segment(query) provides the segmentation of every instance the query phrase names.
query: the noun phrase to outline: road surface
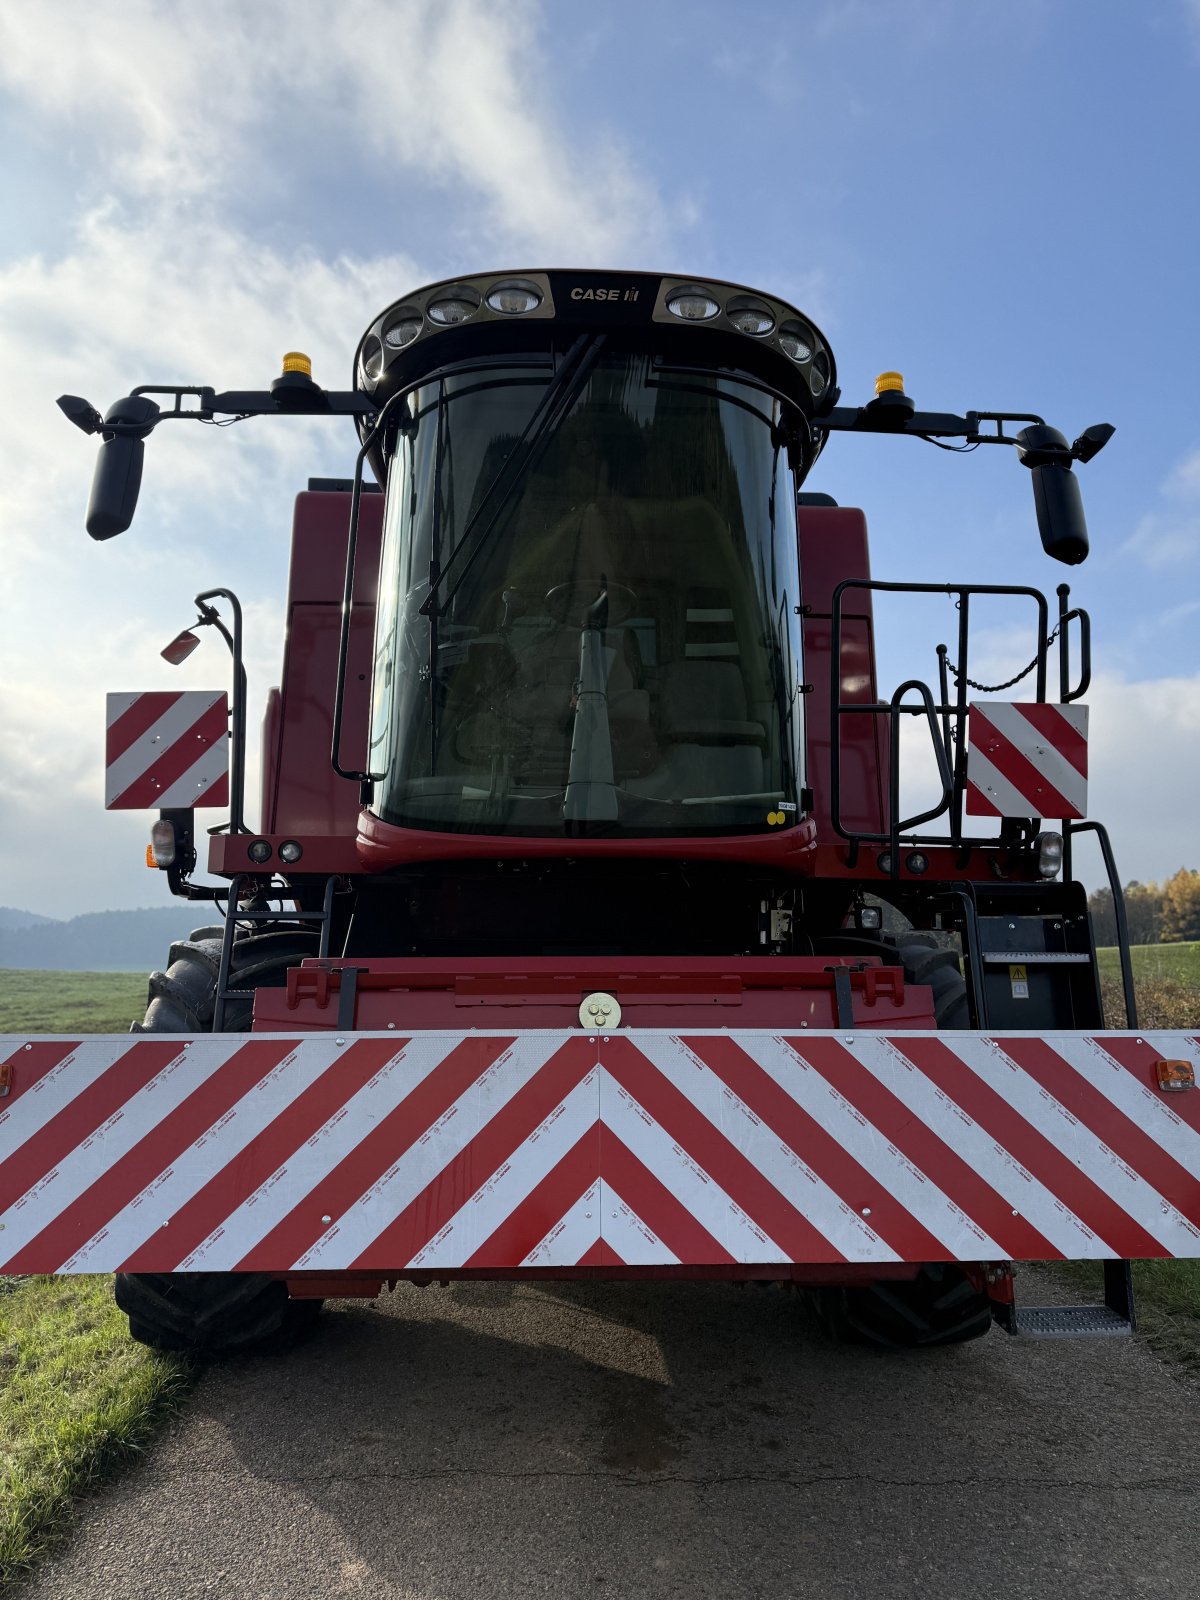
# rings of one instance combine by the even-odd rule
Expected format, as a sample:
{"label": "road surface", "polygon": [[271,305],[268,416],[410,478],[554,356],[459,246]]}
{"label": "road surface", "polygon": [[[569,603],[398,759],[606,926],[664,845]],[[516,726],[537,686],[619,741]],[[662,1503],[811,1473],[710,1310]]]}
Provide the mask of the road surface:
{"label": "road surface", "polygon": [[1048,1600],[1194,1600],[1200,1592],[1197,1386],[1138,1342],[1021,1343],[996,1332],[967,1348],[900,1358],[824,1344],[789,1293],[721,1285],[464,1285],[402,1290],[373,1303],[330,1307],[317,1335],[287,1357],[210,1369],[183,1415],[138,1465],[85,1504],[72,1537],[23,1590],[22,1600],[305,1600],[356,1595],[374,1600],[534,1600],[784,1597],[788,1600],[959,1600],[982,1595]]}

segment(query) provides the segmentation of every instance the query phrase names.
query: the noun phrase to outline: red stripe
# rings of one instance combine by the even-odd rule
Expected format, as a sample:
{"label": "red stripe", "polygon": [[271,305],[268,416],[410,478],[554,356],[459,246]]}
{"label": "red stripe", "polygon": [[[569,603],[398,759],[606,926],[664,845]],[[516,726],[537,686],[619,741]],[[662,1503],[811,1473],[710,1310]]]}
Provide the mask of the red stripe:
{"label": "red stripe", "polygon": [[164,1227],[158,1227],[117,1270],[143,1272],[171,1272],[241,1204],[324,1125],[409,1042],[396,1034],[386,1039],[360,1039],[332,1062],[327,1070],[284,1108],[282,1112],[176,1211]]}
{"label": "red stripe", "polygon": [[603,1127],[601,1135],[601,1168],[604,1182],[682,1263],[690,1264],[732,1263],[736,1260],[609,1128]]}
{"label": "red stripe", "polygon": [[579,1259],[577,1266],[624,1266],[625,1264],[608,1243],[602,1240],[597,1240]]}
{"label": "red stripe", "polygon": [[8,1159],[0,1163],[0,1211],[6,1210],[34,1185],[52,1174],[62,1160],[89,1137],[165,1067],[185,1053],[183,1039],[165,1039],[161,1041],[140,1040],[129,1047],[97,1079],[52,1117]]}
{"label": "red stripe", "polygon": [[1118,1257],[1161,1257],[1165,1248],[1070,1161],[1068,1157],[940,1041],[932,1038],[914,1039],[895,1034],[890,1042],[983,1128],[1072,1213],[1103,1240]]}
{"label": "red stripe", "polygon": [[[57,1215],[9,1261],[8,1269],[15,1273],[56,1271],[92,1238],[103,1237],[110,1220],[166,1171],[193,1142],[219,1122],[226,1112],[294,1050],[294,1042],[260,1040],[244,1044],[215,1070],[198,1078],[197,1087]],[[150,1201],[145,1222],[148,1231],[157,1224]]]}
{"label": "red stripe", "polygon": [[139,694],[124,712],[120,714],[106,729],[106,766],[110,767],[181,699],[181,691],[157,691]]}
{"label": "red stripe", "polygon": [[423,1136],[473,1083],[513,1044],[512,1038],[469,1037],[460,1041],[435,1068],[398,1104],[309,1192],[238,1262],[236,1270],[276,1270],[293,1264],[326,1231],[320,1215],[340,1216],[409,1148]]}
{"label": "red stripe", "polygon": [[0,1148],[4,1143],[4,1127],[14,1106],[51,1072],[77,1050],[81,1041],[53,1039],[30,1041],[17,1046],[3,1064],[10,1069],[10,1090],[8,1096],[0,1100]]}
{"label": "red stripe", "polygon": [[1129,1118],[1043,1040],[1034,1038],[1007,1038],[1002,1041],[1005,1053],[1097,1136],[1131,1170],[1192,1222],[1200,1224],[1200,1178],[1183,1167],[1167,1150]]}
{"label": "red stripe", "polygon": [[989,797],[972,782],[968,780],[965,792],[967,813],[974,816],[990,816],[1000,817],[1004,815]]}
{"label": "red stripe", "polygon": [[479,1131],[404,1210],[378,1234],[368,1247],[350,1265],[355,1268],[369,1268],[381,1263],[390,1268],[412,1262],[483,1185],[506,1170],[516,1151],[551,1117],[569,1093],[595,1069],[595,1054],[582,1040],[573,1040],[555,1053]]}
{"label": "red stripe", "polygon": [[1019,703],[1014,706],[1052,748],[1068,762],[1085,781],[1088,771],[1086,738],[1056,705],[1045,703]]}
{"label": "red stripe", "polygon": [[670,1136],[794,1262],[831,1262],[845,1259],[835,1246],[700,1112],[628,1040],[612,1038],[604,1062],[610,1074],[642,1108],[652,1116]]}
{"label": "red stripe", "polygon": [[[464,1263],[466,1267],[505,1267],[518,1265],[544,1240],[554,1227],[599,1178],[599,1156],[597,1126],[592,1125],[531,1192],[500,1224]],[[598,1230],[601,1226],[598,1194],[593,1216]]]}
{"label": "red stripe", "polygon": [[223,697],[207,708],[174,742],[155,754],[150,766],[122,792],[107,804],[110,809],[139,809],[156,805],[161,794],[168,789],[180,778],[212,747],[225,739],[228,731],[228,715]]}
{"label": "red stripe", "polygon": [[1158,1089],[1155,1062],[1165,1057],[1163,1051],[1136,1038],[1116,1035],[1105,1035],[1096,1040],[1102,1049],[1130,1073],[1155,1102],[1174,1115],[1195,1132],[1200,1134],[1200,1091],[1174,1091],[1165,1093]]}
{"label": "red stripe", "polygon": [[785,1041],[880,1131],[918,1170],[930,1177],[956,1206],[1005,1250],[1009,1258],[1018,1260],[1061,1259],[1063,1255],[1025,1218],[1013,1215],[1011,1205],[905,1104],[835,1040],[813,1036]]}
{"label": "red stripe", "polygon": [[[969,740],[1020,793],[1029,806],[1032,815],[1057,818],[1076,818],[1081,816],[1079,810],[1058,791],[1046,775],[1011,742],[1008,736],[990,722],[978,705],[972,705],[970,712]],[[995,739],[996,743],[985,748],[985,740]]]}
{"label": "red stripe", "polygon": [[[698,1055],[744,1104],[838,1195],[855,1212],[870,1208],[870,1227],[905,1261],[934,1261],[948,1258],[948,1247],[889,1193],[879,1178],[866,1169],[731,1038],[685,1039],[684,1043]],[[797,1062],[796,1071],[806,1070]]]}

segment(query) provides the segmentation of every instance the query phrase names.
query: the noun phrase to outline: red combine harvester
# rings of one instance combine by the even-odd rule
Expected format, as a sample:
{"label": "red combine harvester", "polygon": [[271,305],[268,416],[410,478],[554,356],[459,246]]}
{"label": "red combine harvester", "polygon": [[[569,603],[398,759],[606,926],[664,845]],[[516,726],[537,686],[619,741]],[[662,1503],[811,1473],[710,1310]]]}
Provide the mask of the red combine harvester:
{"label": "red combine harvester", "polygon": [[[298,354],[266,392],[144,386],[102,416],[74,396],[59,402],[71,420],[103,441],[86,525],[101,540],[130,526],[147,437],[161,422],[294,414],[352,417],[361,441],[353,480],[313,480],[296,501],[283,675],[266,706],[261,824],[247,826],[241,610],[227,589],[198,595],[199,623],[223,632],[234,656],[233,692],[110,696],[108,803],[158,809],[149,857],[182,898],[227,902],[225,917],[173,946],[134,1038],[7,1038],[0,1052],[0,1272],[112,1272],[134,1337],[164,1348],[251,1349],[294,1336],[328,1296],[375,1296],[385,1284],[477,1277],[771,1279],[803,1289],[832,1334],[896,1347],[958,1342],[985,1332],[1113,1334],[1132,1326],[1128,1258],[1200,1256],[1200,1115],[1194,1039],[1104,1031],[1094,942],[1072,848],[1085,829],[1099,837],[1118,909],[1121,895],[1104,829],[1085,820],[1088,621],[1060,585],[1055,609],[1032,587],[874,582],[862,514],[801,488],[830,434],[847,431],[1011,446],[1031,473],[1044,552],[1072,565],[1088,544],[1075,473],[1113,432],[1090,427],[1073,444],[1035,415],[919,412],[893,373],[863,407],[841,407],[830,348],[809,319],[773,297],[716,281],[558,270],[441,282],[393,304],[361,338],[350,391],[321,390]],[[877,684],[872,600],[879,593],[950,595],[960,623],[934,683]],[[970,700],[970,617],[983,595],[1028,608],[1036,648],[1023,701]],[[1102,1261],[1104,1304],[1043,1310],[1015,1306],[1013,1260]],[[899,734],[914,717],[936,765],[941,791],[920,815],[902,815]],[[209,838],[209,884],[197,882],[196,806],[229,801],[230,819]],[[1130,1026],[1136,1025],[1123,926],[1122,965]],[[163,654],[180,661],[196,641],[186,633]]]}

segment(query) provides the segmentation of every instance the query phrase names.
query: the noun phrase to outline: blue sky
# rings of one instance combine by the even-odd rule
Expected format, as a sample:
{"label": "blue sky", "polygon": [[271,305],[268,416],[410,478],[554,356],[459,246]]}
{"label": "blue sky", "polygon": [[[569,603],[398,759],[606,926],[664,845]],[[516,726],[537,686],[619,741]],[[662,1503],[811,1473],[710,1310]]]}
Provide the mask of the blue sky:
{"label": "blue sky", "polygon": [[[421,282],[472,269],[594,264],[712,274],[778,293],[809,311],[831,339],[846,400],[869,399],[876,372],[896,366],[921,406],[1039,411],[1069,435],[1103,419],[1119,431],[1082,476],[1094,556],[1070,575],[1041,555],[1026,474],[1005,450],[955,457],[911,441],[833,440],[809,484],[868,511],[877,577],[1072,585],[1095,620],[1092,813],[1112,826],[1123,876],[1148,879],[1200,861],[1194,797],[1200,772],[1200,427],[1196,406],[1200,5],[1182,0],[968,7],[942,0],[577,3],[226,3],[20,6],[0,0],[0,518],[7,557],[0,789],[0,901],[58,914],[164,900],[165,888],[140,865],[146,820],[101,812],[103,690],[220,684],[226,665],[208,646],[173,676],[156,651],[188,618],[196,589],[231,582],[247,602],[252,690],[260,698],[278,671],[290,498],[309,473],[349,471],[353,436],[334,424],[261,421],[223,435],[182,426],[152,441],[140,517],[123,540],[94,547],[81,528],[94,447],[54,412],[54,395],[78,391],[102,407],[140,381],[263,385],[286,348],[310,349],[321,382],[344,384],[357,335],[382,306]],[[948,602],[883,621],[884,677],[929,672]],[[1025,637],[1000,613],[988,621],[979,668],[1006,678],[1028,660]]]}

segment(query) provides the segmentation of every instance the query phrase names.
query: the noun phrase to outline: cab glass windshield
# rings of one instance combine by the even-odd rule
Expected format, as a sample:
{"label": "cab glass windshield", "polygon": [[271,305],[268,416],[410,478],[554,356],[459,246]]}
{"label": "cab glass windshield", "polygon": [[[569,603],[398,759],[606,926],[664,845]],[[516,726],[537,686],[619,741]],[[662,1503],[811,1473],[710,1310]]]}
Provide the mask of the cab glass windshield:
{"label": "cab glass windshield", "polygon": [[800,731],[794,497],[778,402],[743,378],[659,366],[645,354],[591,350],[553,365],[547,355],[443,378],[412,394],[389,463],[376,645],[370,767],[376,778],[373,808],[384,821],[415,828],[537,835],[660,834],[768,831],[795,817]]}

